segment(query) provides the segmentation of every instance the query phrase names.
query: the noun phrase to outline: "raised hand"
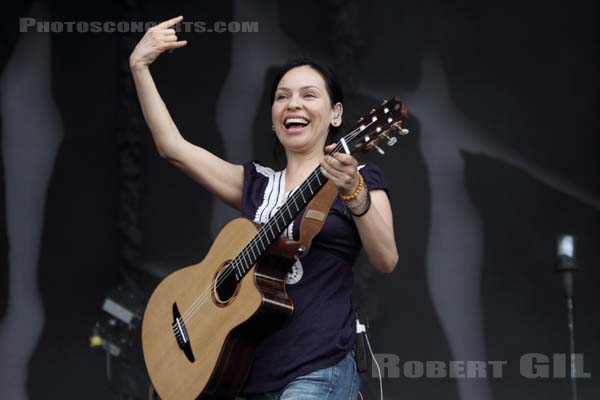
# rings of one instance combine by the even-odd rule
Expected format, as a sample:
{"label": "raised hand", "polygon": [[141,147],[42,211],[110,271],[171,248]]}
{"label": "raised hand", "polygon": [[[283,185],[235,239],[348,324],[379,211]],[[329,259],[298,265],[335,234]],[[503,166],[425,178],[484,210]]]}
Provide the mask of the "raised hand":
{"label": "raised hand", "polygon": [[165,51],[170,51],[187,45],[187,41],[178,41],[175,30],[170,27],[184,20],[182,15],[163,22],[147,30],[147,31],[135,48],[130,56],[130,67],[133,69],[146,68],[155,61],[158,56]]}

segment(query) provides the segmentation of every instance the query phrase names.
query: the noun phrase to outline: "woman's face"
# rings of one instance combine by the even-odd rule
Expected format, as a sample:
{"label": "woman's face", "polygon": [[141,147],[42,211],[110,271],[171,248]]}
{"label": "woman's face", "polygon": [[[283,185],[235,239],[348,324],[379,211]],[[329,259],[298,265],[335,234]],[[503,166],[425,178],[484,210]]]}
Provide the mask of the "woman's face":
{"label": "woman's face", "polygon": [[288,71],[281,79],[276,90],[272,107],[272,119],[277,137],[287,151],[303,153],[313,151],[317,148],[323,149],[330,124],[341,122],[341,104],[337,104],[339,116],[335,118],[334,110],[331,105],[331,100],[327,91],[325,81],[319,73],[309,66],[299,66]]}

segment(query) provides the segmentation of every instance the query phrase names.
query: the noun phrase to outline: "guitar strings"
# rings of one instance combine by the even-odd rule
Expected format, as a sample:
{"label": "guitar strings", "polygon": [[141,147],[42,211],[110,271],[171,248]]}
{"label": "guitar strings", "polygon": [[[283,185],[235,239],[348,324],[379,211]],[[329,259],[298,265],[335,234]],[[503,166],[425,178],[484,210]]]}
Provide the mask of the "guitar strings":
{"label": "guitar strings", "polygon": [[[233,262],[224,267],[228,270],[219,275],[215,284],[206,288],[186,310],[181,316],[181,320],[185,323],[191,323],[198,310],[206,300],[212,291],[212,287],[218,289],[223,283],[233,272],[238,267],[233,265],[236,259],[241,255],[250,255],[250,250],[247,249],[248,246],[257,236],[261,241],[268,238],[265,227],[272,221],[276,219],[277,213],[272,219],[268,221],[244,247],[240,253],[235,257]],[[366,125],[357,128],[345,136],[344,139],[348,142],[353,140],[363,131],[377,120],[373,120]],[[302,185],[301,187],[314,182],[316,179],[318,182],[318,177],[313,177],[313,173]],[[338,142],[330,154],[334,154],[343,149],[341,142]],[[295,195],[300,191],[299,189]],[[289,207],[288,208],[288,212],[290,212]]]}

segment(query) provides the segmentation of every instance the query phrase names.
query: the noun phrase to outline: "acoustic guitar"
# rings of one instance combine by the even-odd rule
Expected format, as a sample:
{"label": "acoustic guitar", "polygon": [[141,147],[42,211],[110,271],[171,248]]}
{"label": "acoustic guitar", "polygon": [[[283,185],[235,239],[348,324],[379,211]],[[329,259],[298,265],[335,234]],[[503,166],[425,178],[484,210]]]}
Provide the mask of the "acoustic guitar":
{"label": "acoustic guitar", "polygon": [[[142,344],[145,362],[152,383],[159,396],[165,400],[209,399],[232,400],[240,393],[252,362],[255,350],[261,339],[280,326],[293,313],[293,305],[286,292],[285,280],[290,264],[289,260],[271,255],[270,250],[286,228],[327,181],[317,167],[265,225],[258,227],[249,219],[238,218],[231,221],[221,230],[205,258],[197,264],[180,269],[167,276],[155,289],[146,307],[142,327]],[[409,133],[401,125],[407,118],[407,108],[398,98],[392,98],[364,117],[338,142],[332,153],[343,151],[350,153],[366,152],[372,149],[384,153],[380,146],[384,141],[391,146],[397,141],[396,135]]]}

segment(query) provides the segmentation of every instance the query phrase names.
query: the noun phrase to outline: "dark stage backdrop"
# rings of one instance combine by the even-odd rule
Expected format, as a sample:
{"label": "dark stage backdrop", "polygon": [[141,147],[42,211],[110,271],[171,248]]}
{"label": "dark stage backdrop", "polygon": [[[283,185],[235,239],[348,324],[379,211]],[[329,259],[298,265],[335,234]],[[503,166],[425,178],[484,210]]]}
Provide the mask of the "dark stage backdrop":
{"label": "dark stage backdrop", "polygon": [[[569,350],[566,304],[559,277],[554,271],[556,236],[564,232],[575,235],[579,271],[576,277],[575,315],[577,352],[583,354],[582,369],[592,377],[578,379],[580,400],[600,397],[600,325],[597,315],[600,281],[600,241],[599,34],[600,19],[597,2],[459,1],[412,1],[314,0],[295,2],[254,1],[92,1],[77,5],[64,1],[4,3],[1,15],[0,67],[1,121],[0,206],[0,399],[92,399],[129,398],[118,393],[141,394],[146,380],[139,353],[139,330],[101,331],[131,341],[119,356],[111,358],[108,382],[106,352],[88,347],[93,329],[108,329],[102,306],[106,296],[125,292],[141,302],[158,279],[175,269],[200,261],[223,223],[237,215],[159,157],[141,117],[126,60],[140,33],[19,33],[20,16],[57,21],[159,21],[181,14],[189,21],[256,22],[257,32],[181,32],[189,46],[161,56],[150,70],[178,128],[188,140],[236,163],[256,158],[274,165],[268,91],[275,67],[302,53],[326,60],[339,71],[346,94],[344,118],[346,127],[382,100],[397,94],[410,105],[409,134],[383,156],[371,154],[362,158],[383,168],[391,194],[400,262],[392,275],[376,274],[363,255],[355,267],[355,301],[368,317],[370,342],[382,366],[384,399],[569,399],[569,380],[560,374],[562,363],[549,364],[556,377],[526,378],[527,364],[519,361],[533,353],[559,361]],[[480,366],[478,378],[444,377],[443,373],[420,376],[418,366],[443,365],[448,373],[452,359],[459,362],[459,375]],[[380,398],[376,367],[363,374],[362,394],[369,399]],[[504,363],[501,376],[494,376],[489,362]]]}

